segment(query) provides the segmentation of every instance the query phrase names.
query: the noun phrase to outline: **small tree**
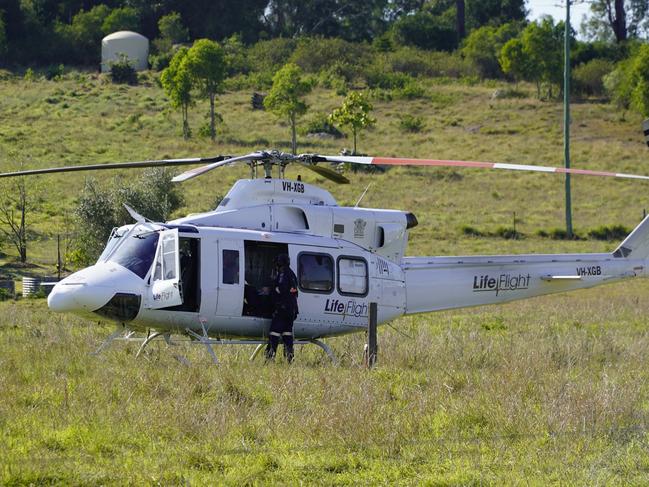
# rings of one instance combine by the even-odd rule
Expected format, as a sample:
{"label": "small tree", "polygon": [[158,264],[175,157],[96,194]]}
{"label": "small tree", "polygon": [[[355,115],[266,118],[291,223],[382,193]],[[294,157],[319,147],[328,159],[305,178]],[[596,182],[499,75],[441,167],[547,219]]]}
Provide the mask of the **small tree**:
{"label": "small tree", "polygon": [[216,135],[215,124],[216,117],[215,112],[215,103],[216,95],[222,91],[224,78],[226,73],[225,56],[223,49],[217,42],[207,39],[200,39],[194,43],[187,53],[186,64],[194,86],[198,87],[203,95],[209,98],[210,104],[210,136],[213,141]]}
{"label": "small tree", "polygon": [[160,80],[165,92],[170,99],[172,106],[181,109],[183,124],[183,138],[188,139],[191,134],[188,121],[188,108],[194,103],[191,95],[192,81],[190,73],[187,68],[185,60],[188,52],[188,48],[181,48],[176,53],[172,59],[168,67],[162,72]]}
{"label": "small tree", "polygon": [[122,8],[117,8],[111,11],[104,20],[102,24],[102,30],[104,34],[109,34],[118,31],[126,30],[131,31],[138,31],[140,26],[140,18],[138,12],[134,8],[128,7],[124,7]]}
{"label": "small tree", "polygon": [[357,136],[360,130],[373,126],[377,120],[369,115],[373,108],[372,104],[368,101],[366,95],[361,92],[351,92],[345,99],[341,107],[334,110],[330,116],[331,122],[342,127],[349,127],[353,135],[353,151],[355,155],[357,151]]}
{"label": "small tree", "polygon": [[88,180],[77,202],[74,212],[78,237],[74,245],[72,260],[79,265],[86,265],[94,261],[100,254],[113,228],[132,222],[132,219],[123,206],[126,202],[141,214],[154,221],[163,222],[167,220],[172,212],[182,205],[182,196],[178,191],[178,187],[171,182],[171,174],[164,169],[154,168],[144,171],[140,177],[129,184],[119,178],[115,178],[110,187],[100,187],[94,179]]}
{"label": "small tree", "polygon": [[24,178],[20,178],[11,183],[2,186],[0,193],[0,225],[0,231],[4,234],[8,241],[13,244],[18,252],[20,262],[24,264],[27,260],[28,231],[27,220],[27,214],[34,211],[38,208],[38,198],[36,197],[37,191],[32,191],[28,192]]}
{"label": "small tree", "polygon": [[298,117],[306,113],[308,106],[301,98],[311,90],[311,85],[302,79],[302,71],[297,65],[290,63],[284,66],[274,75],[272,87],[268,95],[264,100],[264,106],[273,113],[280,118],[287,119],[291,127],[292,145],[292,150],[293,154],[297,154],[296,127],[296,121]]}

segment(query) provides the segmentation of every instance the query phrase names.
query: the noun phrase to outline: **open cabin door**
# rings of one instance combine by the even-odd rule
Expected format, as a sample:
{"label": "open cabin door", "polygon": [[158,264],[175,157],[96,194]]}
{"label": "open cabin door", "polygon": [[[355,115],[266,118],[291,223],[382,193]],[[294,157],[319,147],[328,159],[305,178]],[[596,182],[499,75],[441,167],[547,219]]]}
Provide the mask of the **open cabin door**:
{"label": "open cabin door", "polygon": [[180,280],[179,243],[178,229],[161,231],[155,259],[151,282],[148,293],[145,307],[151,309],[158,309],[181,305],[183,301]]}

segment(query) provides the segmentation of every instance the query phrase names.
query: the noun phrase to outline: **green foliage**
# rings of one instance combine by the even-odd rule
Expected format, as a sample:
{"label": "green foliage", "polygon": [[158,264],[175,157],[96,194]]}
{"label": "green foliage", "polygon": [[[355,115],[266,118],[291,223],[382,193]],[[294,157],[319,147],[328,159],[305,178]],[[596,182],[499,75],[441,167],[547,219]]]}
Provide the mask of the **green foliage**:
{"label": "green foliage", "polygon": [[588,232],[588,237],[592,239],[610,241],[619,241],[624,239],[632,230],[622,225],[618,224],[616,225],[603,225],[593,229]]}
{"label": "green foliage", "polygon": [[357,133],[364,129],[375,125],[376,119],[370,116],[370,113],[373,109],[373,105],[369,102],[366,94],[362,92],[354,91],[349,93],[343,102],[340,108],[335,109],[330,116],[330,121],[335,125],[351,129],[353,136],[353,153],[357,154]]}
{"label": "green foliage", "polygon": [[113,228],[129,223],[133,220],[123,206],[124,202],[151,220],[161,222],[166,221],[172,212],[184,202],[177,186],[171,182],[172,175],[164,169],[154,168],[145,170],[139,177],[129,182],[116,177],[109,187],[101,187],[95,179],[88,179],[78,199],[74,212],[76,223],[77,237],[73,251],[70,256],[72,262],[78,265],[86,265],[95,261],[99,255]]}
{"label": "green foliage", "polygon": [[269,40],[262,40],[251,46],[248,50],[248,59],[252,71],[262,73],[275,72],[288,63],[297,45],[297,41],[293,39],[280,37]]}
{"label": "green foliage", "polygon": [[425,128],[426,124],[424,118],[419,116],[414,116],[410,114],[406,114],[401,116],[399,120],[399,126],[402,131],[406,132],[419,133]]}
{"label": "green foliage", "polygon": [[482,78],[501,78],[503,73],[498,57],[504,45],[510,40],[516,37],[522,28],[517,24],[509,23],[498,27],[490,26],[486,26],[473,30],[465,40],[462,47],[461,52],[476,68]]}
{"label": "green foliage", "polygon": [[152,70],[157,71],[162,71],[169,66],[170,62],[173,57],[173,54],[170,50],[169,52],[165,52],[157,54],[150,54],[148,60]]}
{"label": "green foliage", "polygon": [[215,103],[216,95],[222,91],[227,68],[224,49],[216,42],[208,39],[201,39],[194,42],[191,48],[188,50],[183,62],[191,78],[192,85],[198,88],[203,95],[209,99],[210,103],[210,130],[212,141],[216,136],[216,126]]}
{"label": "green foliage", "polygon": [[57,65],[50,65],[46,68],[44,76],[46,80],[53,81],[57,81],[61,80],[65,72],[65,68],[63,64],[59,64]]}
{"label": "green foliage", "polygon": [[100,42],[105,33],[102,28],[103,24],[110,13],[110,8],[103,4],[95,6],[88,11],[80,10],[72,19],[71,24],[66,24],[59,22],[55,25],[55,30],[64,45],[64,50],[75,59],[84,64],[98,64],[100,59]]}
{"label": "green foliage", "polygon": [[330,69],[336,66],[352,66],[361,67],[369,62],[371,54],[371,49],[367,45],[359,43],[353,43],[337,38],[316,38],[308,37],[299,39],[289,61],[289,62],[297,65],[304,71],[308,73],[317,73],[324,70]]}
{"label": "green foliage", "polygon": [[124,7],[120,8],[117,8],[111,11],[104,20],[101,27],[104,34],[108,34],[119,31],[134,31],[136,32],[140,30],[140,19],[138,11],[131,7]]}
{"label": "green foliage", "polygon": [[536,83],[538,96],[541,97],[541,85],[546,84],[548,97],[552,97],[552,86],[561,86],[563,69],[562,57],[563,35],[563,26],[561,22],[555,25],[551,17],[545,17],[539,21],[532,22],[523,30],[519,36],[505,43],[500,53],[499,60],[504,72],[511,75],[518,80],[522,79]]}
{"label": "green foliage", "polygon": [[426,11],[417,11],[416,13],[402,17],[393,24],[392,31],[395,42],[400,45],[413,46],[424,49],[443,51],[453,51],[457,46],[457,36],[455,30],[454,17],[449,10],[446,15],[438,16]]}
{"label": "green foliage", "polygon": [[7,64],[7,56],[9,47],[7,38],[6,25],[3,13],[0,9],[0,66],[3,66]]}
{"label": "green foliage", "polygon": [[576,93],[592,96],[602,96],[605,94],[604,77],[610,74],[615,67],[611,61],[603,59],[594,59],[578,66],[572,70],[573,81],[571,85]]}
{"label": "green foliage", "polygon": [[303,98],[312,88],[311,84],[303,79],[303,73],[299,66],[289,63],[279,70],[273,78],[273,84],[271,89],[264,101],[264,106],[278,117],[286,120],[291,124],[292,142],[292,149],[295,154],[297,149],[296,134],[296,121],[298,117],[306,113],[308,107]]}
{"label": "green foliage", "polygon": [[161,39],[169,43],[167,50],[171,49],[172,45],[188,41],[189,35],[189,31],[183,24],[181,16],[178,12],[172,12],[163,16],[158,21],[158,31],[159,29]]}
{"label": "green foliage", "polygon": [[33,69],[28,67],[24,74],[23,79],[28,82],[32,82],[36,81],[36,76]]}
{"label": "green foliage", "polygon": [[223,44],[224,58],[225,65],[227,66],[227,76],[229,77],[241,74],[247,74],[250,70],[249,63],[247,57],[247,50],[239,35],[234,35],[224,40]]}
{"label": "green foliage", "polygon": [[332,123],[328,115],[322,112],[318,112],[305,121],[303,126],[299,132],[303,135],[312,134],[319,134],[323,133],[331,135],[338,139],[344,136]]}
{"label": "green foliage", "polygon": [[136,85],[138,81],[136,69],[135,70],[133,61],[129,60],[127,55],[123,53],[118,53],[118,60],[109,62],[109,69],[112,82],[118,84],[123,84]]}
{"label": "green foliage", "polygon": [[178,50],[171,60],[169,65],[162,73],[160,79],[163,88],[173,107],[181,109],[182,117],[183,135],[186,140],[190,137],[190,130],[188,120],[188,109],[194,102],[191,95],[192,83],[192,77],[185,61],[187,57],[188,49],[183,47]]}
{"label": "green foliage", "polygon": [[631,81],[630,73],[632,66],[632,58],[618,63],[613,71],[603,77],[603,82],[604,88],[609,97],[618,109],[626,110],[630,107],[633,88]]}
{"label": "green foliage", "polygon": [[631,106],[645,117],[649,117],[649,45],[642,44],[631,62],[629,73],[629,81],[631,89]]}

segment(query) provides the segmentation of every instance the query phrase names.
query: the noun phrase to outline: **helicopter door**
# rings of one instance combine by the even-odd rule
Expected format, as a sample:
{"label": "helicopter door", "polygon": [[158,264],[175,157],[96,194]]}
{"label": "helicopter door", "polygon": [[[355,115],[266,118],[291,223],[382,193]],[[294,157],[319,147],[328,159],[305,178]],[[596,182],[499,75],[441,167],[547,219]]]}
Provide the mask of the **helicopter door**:
{"label": "helicopter door", "polygon": [[242,245],[240,241],[230,240],[218,240],[219,257],[218,261],[219,269],[218,293],[216,314],[223,316],[241,316],[243,305],[243,283],[242,274],[243,258]]}
{"label": "helicopter door", "polygon": [[178,228],[171,230],[166,230],[159,233],[159,242],[156,255],[147,308],[158,309],[181,305],[183,301],[182,296],[182,291],[180,283],[179,246]]}

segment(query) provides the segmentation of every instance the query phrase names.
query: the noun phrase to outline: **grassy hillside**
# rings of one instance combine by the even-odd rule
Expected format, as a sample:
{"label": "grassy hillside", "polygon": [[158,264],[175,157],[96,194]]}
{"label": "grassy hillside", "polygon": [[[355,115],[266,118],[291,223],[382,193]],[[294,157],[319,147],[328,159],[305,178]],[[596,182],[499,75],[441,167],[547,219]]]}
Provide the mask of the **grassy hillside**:
{"label": "grassy hillside", "polygon": [[[646,315],[649,283],[637,281],[510,304],[404,318],[380,330],[379,367],[370,374],[360,366],[364,336],[343,337],[330,341],[342,364],[335,368],[314,347],[300,349],[294,366],[248,363],[248,348],[217,349],[223,365],[213,368],[204,349],[154,344],[143,358],[135,360],[136,344],[119,343],[99,357],[88,356],[111,331],[110,327],[48,312],[42,299],[0,303],[0,484],[102,485],[107,484],[253,484],[280,483],[444,485],[519,484],[644,484],[649,478],[647,427],[649,411]],[[259,148],[289,148],[288,127],[249,106],[250,90],[223,94],[217,107],[225,120],[216,144],[198,136],[183,142],[177,113],[168,110],[164,96],[152,80],[136,87],[114,86],[93,75],[73,74],[58,82],[6,80],[0,86],[0,170],[11,170],[21,161],[28,167],[249,152]],[[421,225],[411,233],[410,255],[611,250],[618,242],[591,240],[564,241],[538,237],[537,231],[563,227],[563,180],[561,176],[460,169],[396,168],[384,174],[349,174],[353,184],[339,187],[306,173],[303,178],[329,189],[341,204],[352,204],[371,182],[364,206],[408,209],[416,213]],[[494,90],[511,88],[500,84],[470,85],[428,82],[424,99],[375,101],[377,127],[361,136],[360,149],[373,155],[450,158],[551,165],[562,164],[561,109],[559,103],[535,101],[532,87],[523,86],[524,97],[493,99]],[[577,167],[649,174],[639,118],[593,100],[573,105],[573,164]],[[583,233],[599,225],[635,225],[649,205],[645,183],[574,177],[574,227]],[[51,272],[56,248],[51,236],[70,231],[69,212],[86,175],[36,177],[44,208],[32,218],[40,239],[29,249],[41,268],[29,272]],[[187,204],[178,214],[205,210],[247,171],[231,167],[182,184]],[[342,100],[332,91],[318,89],[308,97],[312,112],[328,112]],[[512,224],[514,211],[522,240],[466,236],[465,225],[489,234]],[[351,142],[300,138],[301,151],[336,153]],[[401,131],[398,121],[405,113],[424,118],[426,128],[417,134]],[[195,134],[206,119],[207,105],[201,102],[189,115]],[[16,272],[12,250],[5,244],[5,273]],[[191,367],[173,359],[180,354],[190,359]],[[96,174],[101,181],[115,176]]]}

